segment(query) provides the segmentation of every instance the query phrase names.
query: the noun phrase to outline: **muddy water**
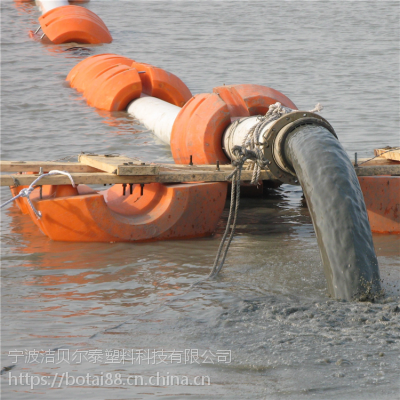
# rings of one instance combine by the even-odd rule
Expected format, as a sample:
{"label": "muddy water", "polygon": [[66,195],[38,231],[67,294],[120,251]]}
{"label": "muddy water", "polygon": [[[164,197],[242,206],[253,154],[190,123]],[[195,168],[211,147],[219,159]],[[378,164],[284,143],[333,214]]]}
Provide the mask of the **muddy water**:
{"label": "muddy water", "polygon": [[379,269],[363,195],[352,163],[338,140],[325,127],[313,125],[297,127],[289,136],[286,143],[286,154],[300,182],[312,219],[320,250],[328,288],[328,292],[333,298],[350,300],[357,299],[373,299],[381,294]]}
{"label": "muddy water", "polygon": [[[12,207],[2,210],[2,367],[13,365],[9,351],[24,353],[15,367],[1,376],[5,398],[27,398],[149,399],[167,396],[171,398],[293,399],[304,398],[332,399],[397,398],[399,389],[400,283],[399,236],[373,235],[386,297],[379,303],[334,302],[327,296],[326,283],[312,222],[299,188],[285,185],[262,198],[242,200],[238,231],[220,278],[187,291],[192,283],[209,273],[227,217],[225,212],[214,237],[199,240],[137,244],[56,243],[41,235],[31,221]],[[113,52],[163,67],[179,76],[194,93],[209,92],[215,85],[238,83],[255,83],[273,87],[287,95],[300,108],[311,109],[318,100],[326,107],[322,114],[334,127],[347,153],[371,157],[373,147],[398,144],[398,66],[399,7],[397,2],[152,2],[93,1],[84,5],[103,17],[114,38],[113,44],[68,50],[70,46],[44,45],[30,41],[26,33],[37,26],[38,11],[33,5],[2,1],[2,159],[52,160],[85,151],[116,152],[155,161],[172,161],[170,150],[125,113],[100,113],[85,105],[79,94],[64,85],[65,76],[76,63],[88,55]],[[135,388],[115,381],[111,386],[82,384],[67,386],[59,377],[67,372],[74,376],[114,374],[151,376],[156,375],[209,376],[211,386],[149,385]],[[9,385],[9,373],[52,378],[58,373],[54,388],[41,384],[32,390],[24,385]],[[125,350],[136,356],[134,364],[110,357],[110,350]],[[57,348],[65,350],[54,353],[34,358],[35,353]],[[161,351],[176,351],[173,359],[164,360]],[[231,351],[231,362],[224,362],[224,351]],[[7,189],[1,192],[2,202],[10,197]],[[79,354],[87,355],[77,364]]]}

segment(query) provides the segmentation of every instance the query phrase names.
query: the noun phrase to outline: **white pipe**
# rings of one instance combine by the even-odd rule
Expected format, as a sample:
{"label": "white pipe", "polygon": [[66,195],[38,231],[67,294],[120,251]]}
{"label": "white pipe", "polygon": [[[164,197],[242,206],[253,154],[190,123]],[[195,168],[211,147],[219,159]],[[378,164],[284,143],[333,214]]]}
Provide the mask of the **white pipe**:
{"label": "white pipe", "polygon": [[42,14],[44,14],[52,9],[62,6],[64,6],[69,5],[69,4],[68,0],[36,0],[36,4],[40,9],[42,12]]}
{"label": "white pipe", "polygon": [[137,119],[147,128],[153,131],[156,136],[165,143],[169,145],[170,143],[171,134],[174,122],[181,108],[159,99],[148,96],[144,96],[133,101],[128,105],[127,112]]}
{"label": "white pipe", "polygon": [[[141,97],[133,101],[128,105],[127,112],[137,119],[147,128],[152,131],[160,140],[169,145],[170,143],[172,129],[176,118],[181,108],[156,98],[143,95]],[[233,147],[237,145],[242,146],[245,137],[255,124],[259,122],[258,115],[253,117],[241,118],[237,126],[234,122],[228,126],[223,135],[221,146],[230,159],[234,159],[232,152]],[[264,139],[263,135],[270,125],[269,123],[262,131],[259,138],[259,143],[263,143]]]}

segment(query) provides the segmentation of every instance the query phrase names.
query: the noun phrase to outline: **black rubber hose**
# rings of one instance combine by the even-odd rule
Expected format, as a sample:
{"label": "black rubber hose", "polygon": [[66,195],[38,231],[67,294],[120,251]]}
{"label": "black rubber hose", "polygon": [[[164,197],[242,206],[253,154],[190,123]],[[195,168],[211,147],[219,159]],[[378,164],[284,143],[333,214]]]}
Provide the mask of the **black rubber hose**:
{"label": "black rubber hose", "polygon": [[285,156],[295,171],[303,190],[311,215],[319,246],[329,293],[333,298],[349,300],[371,300],[381,295],[379,268],[373,244],[371,231],[363,195],[352,163],[338,140],[325,127],[314,125],[305,125],[298,127],[288,135],[285,145]]}

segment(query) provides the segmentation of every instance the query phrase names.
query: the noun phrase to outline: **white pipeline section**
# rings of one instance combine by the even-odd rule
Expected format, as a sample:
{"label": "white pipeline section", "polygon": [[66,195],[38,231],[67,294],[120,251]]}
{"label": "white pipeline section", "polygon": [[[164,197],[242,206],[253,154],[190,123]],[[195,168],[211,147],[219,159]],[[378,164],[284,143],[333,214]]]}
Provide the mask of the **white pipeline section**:
{"label": "white pipeline section", "polygon": [[173,126],[176,118],[181,109],[181,108],[154,97],[144,96],[137,99],[130,103],[127,109],[127,112],[137,119],[147,128],[153,131],[156,136],[165,143],[169,145]]}
{"label": "white pipeline section", "polygon": [[62,6],[64,6],[69,5],[69,4],[68,0],[36,0],[36,4],[40,9],[42,13],[43,14],[44,14],[52,9]]}
{"label": "white pipeline section", "polygon": [[[159,99],[150,96],[142,95],[142,97],[131,102],[127,108],[127,112],[140,121],[144,126],[150,130],[161,140],[166,144],[170,144],[171,134],[175,120],[181,109],[181,108]],[[237,122],[229,125],[223,134],[221,146],[230,159],[235,159],[232,150],[235,145],[242,146],[245,138],[249,132],[260,121],[257,115],[252,117],[242,118]],[[261,132],[259,138],[259,143],[263,143],[264,139],[264,134],[271,124],[268,124]]]}

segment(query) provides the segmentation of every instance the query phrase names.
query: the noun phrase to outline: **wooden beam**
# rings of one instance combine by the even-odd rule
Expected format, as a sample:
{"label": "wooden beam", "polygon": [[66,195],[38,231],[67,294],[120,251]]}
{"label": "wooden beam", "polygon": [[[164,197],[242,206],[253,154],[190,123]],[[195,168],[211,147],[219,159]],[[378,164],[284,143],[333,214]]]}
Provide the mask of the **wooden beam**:
{"label": "wooden beam", "polygon": [[[158,175],[135,175],[119,176],[114,174],[102,172],[82,173],[70,173],[76,184],[100,184],[145,183],[152,183],[156,182],[161,183],[194,182],[224,182],[232,170],[221,170],[219,171],[214,170],[180,171],[160,171]],[[400,164],[383,166],[381,165],[356,167],[355,170],[358,176],[396,175],[400,175]],[[14,186],[16,182],[15,179],[18,180],[19,185],[28,185],[34,181],[38,175],[33,175],[24,174],[20,175],[0,175],[0,186]],[[45,176],[40,182],[41,185],[69,185],[70,181],[68,177],[63,175]],[[270,171],[262,171],[260,175],[260,180],[277,180]],[[252,176],[252,171],[242,171],[242,181],[250,181]]]}
{"label": "wooden beam", "polygon": [[61,170],[69,172],[101,172],[100,170],[78,162],[69,162],[29,161],[0,161],[0,167],[2,172],[38,172],[42,166],[44,172],[48,172],[51,170]]}
{"label": "wooden beam", "polygon": [[357,167],[355,169],[357,176],[378,176],[383,175],[396,176],[400,176],[400,164],[396,165],[369,165]]}
{"label": "wooden beam", "polygon": [[[195,165],[165,164],[152,164],[142,165],[141,161],[122,156],[114,156],[83,154],[79,156],[80,162],[59,162],[25,161],[1,161],[2,171],[15,172],[21,172],[38,171],[41,166],[44,173],[54,169],[70,172],[76,184],[151,183],[155,182],[162,183],[187,182],[220,182],[226,181],[226,177],[234,170],[231,164],[219,165],[219,171],[215,165]],[[400,175],[400,163],[376,156],[373,160],[363,159],[358,160],[359,166],[355,168],[357,176],[396,175]],[[18,185],[28,185],[34,181],[38,175],[28,174],[20,174],[16,175],[0,175],[1,186],[13,186],[18,181]],[[41,185],[59,185],[70,184],[68,177],[62,175],[46,176],[40,181]],[[277,180],[269,170],[261,172],[260,180]],[[242,170],[242,177],[243,181],[251,181],[252,171]]]}
{"label": "wooden beam", "polygon": [[389,147],[379,149],[375,149],[374,152],[375,156],[379,156],[389,160],[396,161],[400,161],[400,149],[398,148],[392,148],[388,146]]}
{"label": "wooden beam", "polygon": [[[72,178],[76,184],[100,184],[145,183],[152,183],[156,182],[161,183],[198,182],[225,182],[230,171],[199,171],[195,172],[187,171],[161,172],[157,175],[150,175],[146,176],[136,175],[120,176],[113,174],[101,172],[99,173],[71,173]],[[28,185],[34,181],[38,175],[0,175],[0,186],[14,186],[17,178],[19,185]],[[41,178],[40,185],[69,185],[71,183],[68,177],[63,175],[54,175]],[[260,180],[276,180],[273,176],[270,171],[262,171],[260,175]],[[252,171],[242,171],[242,179],[245,181],[250,181],[252,176]]]}
{"label": "wooden beam", "polygon": [[[386,166],[395,165],[400,165],[399,162],[390,160],[383,157],[377,156],[379,157],[369,158],[364,158],[358,159],[358,165],[363,166],[369,166],[382,165]],[[354,166],[354,161],[352,161],[352,162]]]}
{"label": "wooden beam", "polygon": [[79,157],[79,162],[86,165],[90,166],[109,173],[114,173],[117,175],[156,175],[159,171],[159,166],[147,163],[147,164],[137,160],[123,156],[81,154]]}

